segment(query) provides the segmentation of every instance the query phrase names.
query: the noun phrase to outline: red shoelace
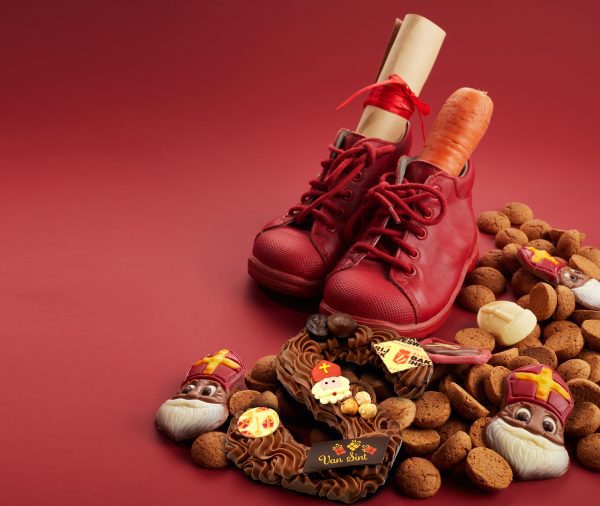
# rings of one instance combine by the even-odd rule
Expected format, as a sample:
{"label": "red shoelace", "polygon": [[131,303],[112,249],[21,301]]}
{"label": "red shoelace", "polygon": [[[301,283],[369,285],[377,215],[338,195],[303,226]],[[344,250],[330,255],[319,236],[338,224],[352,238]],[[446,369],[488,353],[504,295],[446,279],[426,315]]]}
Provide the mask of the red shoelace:
{"label": "red shoelace", "polygon": [[352,191],[346,188],[347,183],[353,179],[358,182],[363,176],[362,172],[367,167],[372,166],[377,158],[394,150],[395,146],[390,144],[382,145],[375,145],[369,142],[359,141],[352,148],[344,150],[332,145],[328,148],[333,156],[321,162],[323,169],[319,178],[310,181],[310,190],[302,195],[300,203],[289,210],[287,215],[294,216],[296,223],[303,224],[309,217],[320,220],[333,232],[336,228],[336,223],[333,217],[339,218],[343,216],[344,209],[334,202],[337,197],[350,201],[353,197]]}
{"label": "red shoelace", "polygon": [[[438,188],[424,184],[405,182],[398,184],[391,184],[388,179],[397,179],[396,173],[389,173],[381,177],[382,181],[368,192],[363,205],[348,223],[349,228],[354,227],[363,214],[376,207],[374,222],[382,223],[387,216],[388,219],[383,226],[372,226],[364,233],[367,240],[353,244],[352,251],[366,252],[368,256],[381,260],[410,275],[415,274],[415,269],[410,260],[418,256],[418,250],[406,242],[406,234],[411,234],[422,240],[427,236],[426,227],[437,224],[442,220],[446,210],[446,201],[444,196]],[[382,238],[386,238],[397,247],[397,254],[393,255],[387,252],[380,246]],[[440,204],[440,211],[435,216],[432,208],[424,204],[424,200],[431,197],[435,198]],[[366,241],[378,235],[379,241],[374,245]]]}

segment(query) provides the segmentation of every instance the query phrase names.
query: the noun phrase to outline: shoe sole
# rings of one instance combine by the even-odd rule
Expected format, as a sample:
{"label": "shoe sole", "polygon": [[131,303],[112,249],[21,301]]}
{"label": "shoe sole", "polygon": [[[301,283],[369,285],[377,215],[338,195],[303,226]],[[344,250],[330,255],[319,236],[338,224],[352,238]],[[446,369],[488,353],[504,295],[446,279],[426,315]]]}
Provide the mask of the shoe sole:
{"label": "shoe sole", "polygon": [[322,294],[324,282],[319,280],[309,280],[274,269],[262,263],[253,256],[248,259],[248,273],[254,280],[263,286],[276,292],[294,296],[307,298],[318,296]]}
{"label": "shoe sole", "polygon": [[[370,319],[351,315],[354,320],[369,327],[381,327],[393,330],[402,336],[422,339],[434,332],[445,323],[450,314],[456,298],[461,288],[467,273],[471,272],[477,265],[479,257],[478,242],[469,261],[463,269],[461,280],[454,291],[447,305],[437,314],[432,318],[426,321],[417,324],[403,325],[397,325],[387,321]],[[327,314],[331,314],[337,311],[321,301],[320,308],[320,312]]]}

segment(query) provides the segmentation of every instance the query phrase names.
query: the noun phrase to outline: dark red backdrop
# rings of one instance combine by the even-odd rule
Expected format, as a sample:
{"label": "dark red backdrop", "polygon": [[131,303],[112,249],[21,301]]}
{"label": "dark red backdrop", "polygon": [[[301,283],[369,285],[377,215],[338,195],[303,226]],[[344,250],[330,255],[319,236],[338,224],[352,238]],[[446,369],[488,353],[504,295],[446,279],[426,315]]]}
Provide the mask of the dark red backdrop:
{"label": "dark red backdrop", "polygon": [[[524,200],[556,227],[578,227],[588,233],[588,243],[600,243],[597,221],[598,191],[597,8],[571,2],[315,1],[298,2],[39,2],[3,3],[0,24],[2,59],[0,130],[2,181],[0,188],[0,324],[2,339],[0,382],[3,390],[0,503],[15,505],[187,504],[191,503],[234,504],[248,498],[264,504],[299,504],[307,498],[253,482],[234,469],[212,472],[193,467],[186,450],[159,438],[153,427],[154,410],[174,390],[191,361],[224,345],[231,346],[250,364],[261,355],[277,352],[282,342],[296,332],[315,303],[301,304],[279,300],[258,289],[247,277],[245,262],[255,233],[264,222],[296,201],[339,126],[354,126],[360,111],[356,104],[336,114],[334,108],[344,97],[372,80],[395,16],[419,11],[444,27],[449,35],[422,97],[436,110],[455,88],[466,85],[487,89],[497,105],[492,125],[476,156],[478,171],[475,199],[477,211],[497,208],[507,200]],[[575,465],[563,480],[517,484],[490,499],[506,505],[536,498],[545,504],[589,504],[599,478]],[[470,488],[446,486],[430,504],[477,504],[483,496]],[[474,317],[458,311],[440,334],[448,336],[461,324],[471,324]],[[378,504],[402,499],[389,486],[370,502]]]}

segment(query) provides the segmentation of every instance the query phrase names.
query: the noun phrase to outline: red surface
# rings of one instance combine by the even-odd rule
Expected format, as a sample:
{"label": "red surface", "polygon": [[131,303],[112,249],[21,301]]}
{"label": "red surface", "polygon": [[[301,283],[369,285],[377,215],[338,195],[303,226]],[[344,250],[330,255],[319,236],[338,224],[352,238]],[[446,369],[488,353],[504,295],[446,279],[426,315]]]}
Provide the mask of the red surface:
{"label": "red surface", "polygon": [[[246,259],[255,233],[262,224],[288,207],[305,189],[339,126],[354,127],[360,111],[356,104],[336,114],[334,107],[354,90],[372,81],[395,16],[417,10],[448,30],[447,41],[422,96],[436,111],[453,89],[466,84],[488,90],[497,105],[492,125],[477,154],[476,211],[496,208],[509,200],[529,201],[537,214],[559,227],[578,227],[588,233],[588,244],[600,243],[597,221],[598,195],[597,5],[567,2],[379,2],[376,10],[359,1],[311,2],[25,2],[2,6],[0,36],[3,52],[0,127],[2,182],[0,189],[2,390],[0,503],[14,505],[190,504],[210,499],[212,504],[231,504],[249,498],[263,504],[304,504],[308,498],[253,482],[234,469],[211,472],[192,466],[186,448],[166,442],[153,429],[153,415],[159,404],[175,390],[192,361],[227,344],[250,364],[261,355],[276,352],[283,341],[298,330],[315,301],[305,304],[279,299],[260,290],[246,277]],[[484,497],[489,504],[590,504],[599,478],[574,464],[565,479],[512,485],[505,493]],[[478,504],[484,496],[473,489],[447,485],[429,504]],[[475,318],[457,311],[442,336]],[[388,486],[370,504],[404,500]]]}

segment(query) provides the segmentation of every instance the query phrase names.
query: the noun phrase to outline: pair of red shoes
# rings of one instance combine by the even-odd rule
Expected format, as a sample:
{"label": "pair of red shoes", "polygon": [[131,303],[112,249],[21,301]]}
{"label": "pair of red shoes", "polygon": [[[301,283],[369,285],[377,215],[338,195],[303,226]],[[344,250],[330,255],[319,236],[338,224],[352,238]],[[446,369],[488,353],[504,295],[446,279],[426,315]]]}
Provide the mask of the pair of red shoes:
{"label": "pair of red shoes", "polygon": [[436,330],[446,319],[468,271],[474,267],[478,258],[478,235],[471,199],[474,177],[473,166],[468,162],[460,176],[455,177],[428,164],[405,156],[411,145],[410,130],[398,144],[365,137],[343,129],[330,149],[332,155],[322,163],[322,172],[316,180],[310,181],[310,188],[287,214],[268,223],[256,237],[248,266],[249,273],[257,282],[277,292],[306,297],[323,295],[320,311],[327,314],[335,312],[347,313],[360,323],[391,328],[405,336],[422,337]]}

